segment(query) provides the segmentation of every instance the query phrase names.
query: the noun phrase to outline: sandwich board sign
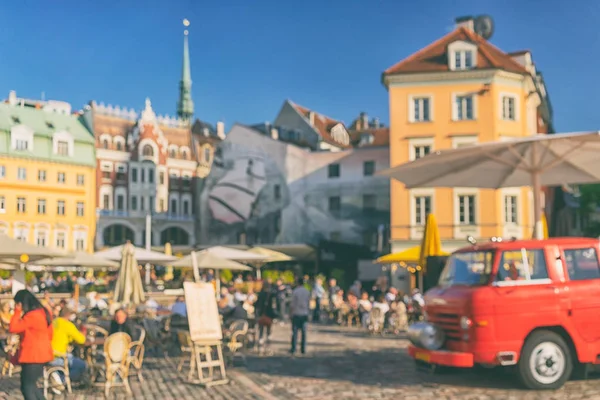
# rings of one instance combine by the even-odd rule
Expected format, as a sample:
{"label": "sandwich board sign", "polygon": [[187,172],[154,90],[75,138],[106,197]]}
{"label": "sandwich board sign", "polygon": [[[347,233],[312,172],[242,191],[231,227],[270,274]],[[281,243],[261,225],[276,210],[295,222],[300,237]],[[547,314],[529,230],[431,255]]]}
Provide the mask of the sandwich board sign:
{"label": "sandwich board sign", "polygon": [[213,285],[206,283],[184,282],[184,290],[191,341],[196,342],[213,342],[222,340],[222,333],[220,319]]}

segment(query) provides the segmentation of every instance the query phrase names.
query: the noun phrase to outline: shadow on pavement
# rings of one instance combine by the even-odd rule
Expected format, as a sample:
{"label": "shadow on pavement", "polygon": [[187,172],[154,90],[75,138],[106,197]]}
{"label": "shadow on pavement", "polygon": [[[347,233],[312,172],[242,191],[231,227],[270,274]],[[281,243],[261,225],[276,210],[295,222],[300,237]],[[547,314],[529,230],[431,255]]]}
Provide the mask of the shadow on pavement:
{"label": "shadow on pavement", "polygon": [[[269,375],[276,380],[278,376],[283,377],[317,379],[328,381],[346,381],[359,385],[394,388],[419,385],[424,387],[459,386],[469,388],[505,389],[514,390],[518,393],[525,393],[516,376],[511,370],[504,368],[463,370],[459,369],[442,369],[435,373],[417,369],[404,349],[392,348],[383,348],[376,351],[347,350],[342,352],[319,350],[310,352],[307,356],[292,358],[288,355],[277,354],[269,357],[259,358],[249,355],[247,364],[245,369],[250,373]],[[310,349],[315,346],[310,344]],[[591,378],[600,378],[596,376]]]}

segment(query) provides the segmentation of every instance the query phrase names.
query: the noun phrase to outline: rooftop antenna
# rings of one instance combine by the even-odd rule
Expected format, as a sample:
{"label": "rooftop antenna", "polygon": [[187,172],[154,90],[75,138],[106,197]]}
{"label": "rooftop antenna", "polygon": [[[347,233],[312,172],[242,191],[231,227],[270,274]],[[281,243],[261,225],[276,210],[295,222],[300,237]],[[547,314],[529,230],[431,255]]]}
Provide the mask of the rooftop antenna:
{"label": "rooftop antenna", "polygon": [[45,93],[43,90],[41,93],[41,100],[44,101],[45,101]]}

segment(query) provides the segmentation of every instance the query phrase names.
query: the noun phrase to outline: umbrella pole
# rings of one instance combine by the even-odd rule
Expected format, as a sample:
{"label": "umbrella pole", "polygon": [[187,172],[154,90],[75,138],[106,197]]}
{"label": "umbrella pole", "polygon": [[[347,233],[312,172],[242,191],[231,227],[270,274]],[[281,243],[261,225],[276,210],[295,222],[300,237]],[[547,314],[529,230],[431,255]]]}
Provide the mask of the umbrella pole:
{"label": "umbrella pole", "polygon": [[[531,173],[533,191],[534,223],[534,238],[539,240],[543,239],[542,218],[541,191],[541,186],[540,171],[535,171]],[[534,145],[532,149],[536,149]]]}
{"label": "umbrella pole", "polygon": [[220,273],[219,269],[215,269],[215,280],[217,299],[219,298],[220,294],[221,285],[220,284]]}
{"label": "umbrella pole", "polygon": [[196,252],[194,251],[191,252],[192,264],[194,278],[196,283],[199,283],[200,281],[200,276],[199,272],[198,263],[196,256]]}
{"label": "umbrella pole", "polygon": [[12,291],[13,295],[17,293],[18,291],[26,288],[25,269],[25,264],[20,264],[20,268],[16,268],[13,272],[13,278]]}

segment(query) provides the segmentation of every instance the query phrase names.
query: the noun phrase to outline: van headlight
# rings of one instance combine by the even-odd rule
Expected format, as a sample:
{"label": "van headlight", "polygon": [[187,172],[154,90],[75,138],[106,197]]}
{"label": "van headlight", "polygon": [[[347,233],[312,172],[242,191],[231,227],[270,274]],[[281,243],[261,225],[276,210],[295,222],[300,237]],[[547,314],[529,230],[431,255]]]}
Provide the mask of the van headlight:
{"label": "van headlight", "polygon": [[460,320],[460,326],[463,330],[467,330],[471,328],[472,324],[472,320],[469,318],[465,316],[462,316]]}

